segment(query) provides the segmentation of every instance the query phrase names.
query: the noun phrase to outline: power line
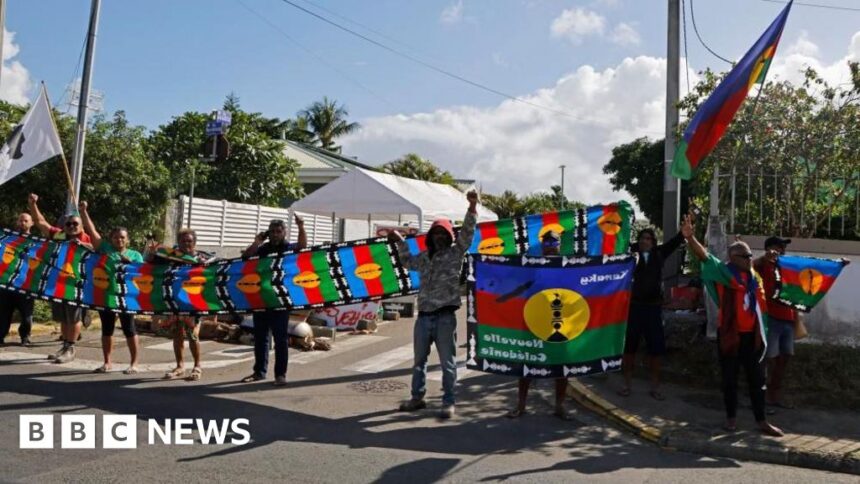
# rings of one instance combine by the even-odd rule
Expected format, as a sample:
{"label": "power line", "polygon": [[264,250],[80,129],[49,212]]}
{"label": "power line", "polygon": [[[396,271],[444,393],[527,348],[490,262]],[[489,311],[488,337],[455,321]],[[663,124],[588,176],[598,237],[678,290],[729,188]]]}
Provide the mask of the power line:
{"label": "power line", "polygon": [[695,33],[697,37],[700,42],[705,48],[709,52],[716,57],[724,61],[729,64],[733,64],[733,62],[719,55],[710,48],[704,41],[699,33],[696,22],[694,11],[694,1],[690,0],[691,17]]}
{"label": "power line", "polygon": [[392,103],[366,86],[362,83],[337,67],[326,60],[321,56],[316,53],[299,42],[280,27],[272,22],[267,18],[251,8],[241,0],[236,0],[236,2],[269,26],[297,47],[313,57],[326,66],[339,74],[344,78],[377,99],[381,101],[390,107],[393,107]]}
{"label": "power line", "polygon": [[[849,11],[860,12],[860,8],[820,4],[794,2],[794,5],[797,5],[809,7],[829,9],[836,10]],[[782,4],[786,4],[789,2],[777,0],[760,0],[765,2]]]}
{"label": "power line", "polygon": [[283,2],[336,28],[361,39],[400,57],[404,58],[436,72],[490,93],[527,105],[544,110],[575,119],[580,119],[571,113],[532,102],[471,80],[437,66],[424,61],[366,36],[299,5],[289,0],[280,0]]}
{"label": "power line", "polygon": [[77,78],[78,71],[81,65],[86,44],[87,35],[85,35],[82,43],[81,48],[77,62],[71,78],[65,89],[64,88],[63,93],[54,105],[55,106],[59,106],[68,93],[70,99],[65,114],[69,114],[72,106],[71,99],[72,94],[73,90],[72,86]]}

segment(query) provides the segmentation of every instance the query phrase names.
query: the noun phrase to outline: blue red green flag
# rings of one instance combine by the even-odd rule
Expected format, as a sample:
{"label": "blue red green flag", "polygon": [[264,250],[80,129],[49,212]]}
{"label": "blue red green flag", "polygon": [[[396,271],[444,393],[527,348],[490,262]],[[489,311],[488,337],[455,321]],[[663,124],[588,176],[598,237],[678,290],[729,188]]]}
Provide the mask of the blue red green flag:
{"label": "blue red green flag", "polygon": [[769,27],[734,67],[703,104],[699,108],[687,127],[674,155],[671,171],[674,177],[685,180],[691,179],[704,158],[711,152],[723,135],[754,84],[763,84],[783,31],[792,3],[790,1]]}
{"label": "blue red green flag", "polygon": [[832,287],[847,261],[788,255],[778,257],[777,266],[777,281],[775,299],[782,303],[804,312],[809,312],[827,293]]}

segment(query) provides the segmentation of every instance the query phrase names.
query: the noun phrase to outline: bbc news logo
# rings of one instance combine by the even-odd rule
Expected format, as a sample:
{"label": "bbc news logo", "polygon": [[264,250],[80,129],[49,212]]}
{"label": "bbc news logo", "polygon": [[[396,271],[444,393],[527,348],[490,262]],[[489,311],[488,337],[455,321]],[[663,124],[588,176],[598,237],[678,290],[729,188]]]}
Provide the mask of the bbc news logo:
{"label": "bbc news logo", "polygon": [[[199,443],[205,445],[222,444],[243,445],[250,442],[249,419],[232,419],[209,420],[185,418],[163,420],[151,419],[147,421],[147,445],[193,445]],[[60,439],[60,449],[95,449],[97,433],[96,415],[61,415],[58,432]],[[105,449],[136,449],[138,445],[138,428],[136,415],[103,415],[101,421],[101,447]],[[24,449],[53,449],[55,442],[54,415],[19,415],[19,448]],[[194,439],[195,430],[199,440]]]}

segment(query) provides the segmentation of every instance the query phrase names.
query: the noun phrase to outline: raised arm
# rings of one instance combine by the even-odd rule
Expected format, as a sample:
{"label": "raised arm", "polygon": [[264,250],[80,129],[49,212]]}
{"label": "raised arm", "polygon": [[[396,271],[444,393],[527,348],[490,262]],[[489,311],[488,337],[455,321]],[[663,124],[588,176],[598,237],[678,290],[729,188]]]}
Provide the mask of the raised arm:
{"label": "raised arm", "polygon": [[298,240],[297,245],[299,249],[305,249],[307,246],[307,235],[305,230],[304,223],[303,219],[296,214],[294,215],[295,223],[298,228]]}
{"label": "raised arm", "polygon": [[467,193],[467,198],[469,205],[463,224],[457,236],[456,245],[459,250],[464,253],[468,250],[472,243],[476,227],[476,216],[477,214],[476,207],[479,200],[477,192],[472,190]]}
{"label": "raised arm", "polygon": [[398,259],[405,268],[411,270],[420,270],[420,255],[412,255],[402,235],[397,230],[393,230],[388,233],[387,238],[390,243],[395,243],[398,253]]}
{"label": "raised arm", "polygon": [[29,210],[34,221],[34,226],[38,228],[46,237],[50,237],[52,226],[45,218],[40,211],[38,207],[38,195],[31,193],[28,198],[28,202]]}
{"label": "raised arm", "polygon": [[103,239],[102,238],[97,230],[88,213],[88,203],[82,200],[79,204],[79,211],[85,232],[89,235],[92,240],[93,247],[98,250],[101,245]]}
{"label": "raised arm", "polygon": [[693,254],[699,259],[704,261],[704,260],[708,259],[708,253],[705,247],[695,238],[694,229],[690,214],[685,215],[682,223],[680,232],[685,240],[686,239],[688,246]]}

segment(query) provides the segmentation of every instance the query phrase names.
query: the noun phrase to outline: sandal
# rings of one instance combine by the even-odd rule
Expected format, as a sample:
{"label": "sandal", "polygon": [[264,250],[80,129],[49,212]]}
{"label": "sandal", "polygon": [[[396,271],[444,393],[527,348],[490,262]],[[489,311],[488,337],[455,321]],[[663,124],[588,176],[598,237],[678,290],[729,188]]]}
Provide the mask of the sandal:
{"label": "sandal", "polygon": [[125,370],[122,372],[127,375],[136,374],[138,373],[138,368],[135,366],[130,366]]}
{"label": "sandal", "polygon": [[110,366],[106,364],[103,364],[103,365],[95,369],[92,373],[101,374],[106,373],[111,370]]}
{"label": "sandal", "polygon": [[170,380],[180,378],[184,376],[185,372],[184,368],[180,367],[177,367],[172,370],[164,374],[163,379]]}
{"label": "sandal", "polygon": [[566,410],[562,409],[556,409],[553,414],[556,417],[564,421],[568,421],[572,420],[572,418]]}
{"label": "sandal", "polygon": [[202,368],[198,366],[194,367],[188,379],[190,381],[197,381],[201,379],[202,375]]}
{"label": "sandal", "polygon": [[663,401],[665,400],[665,396],[657,390],[653,390],[649,392],[649,395],[653,398],[658,401]]}
{"label": "sandal", "polygon": [[515,419],[520,417],[528,413],[524,410],[520,410],[522,409],[515,408],[510,411],[506,414],[506,417],[510,419]]}
{"label": "sandal", "polygon": [[631,394],[631,389],[626,387],[621,389],[616,392],[619,396],[625,397],[629,397]]}

